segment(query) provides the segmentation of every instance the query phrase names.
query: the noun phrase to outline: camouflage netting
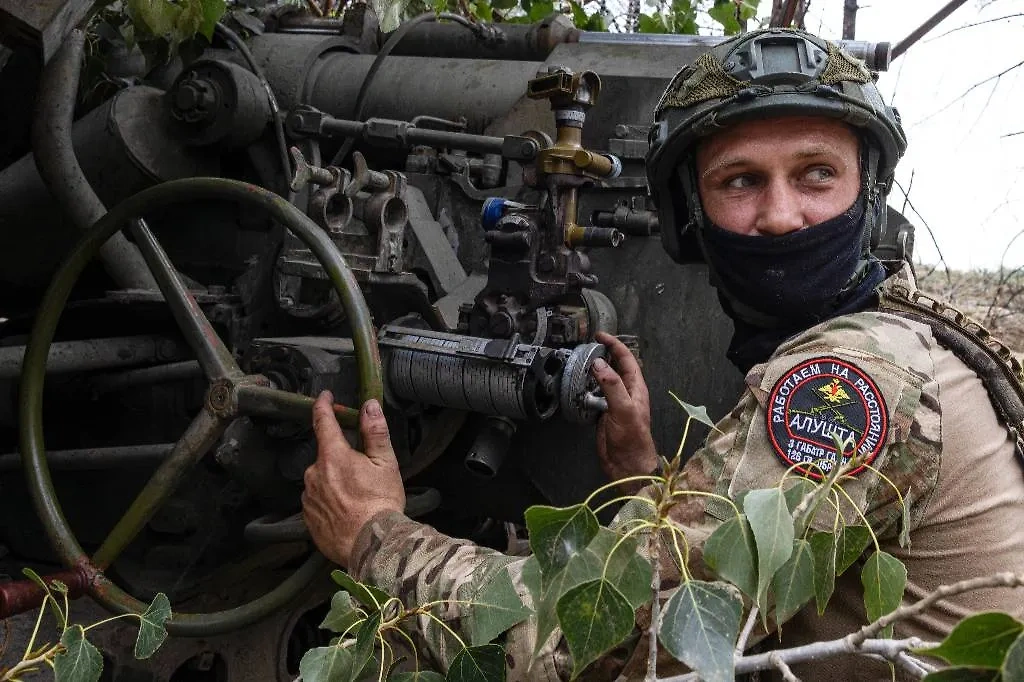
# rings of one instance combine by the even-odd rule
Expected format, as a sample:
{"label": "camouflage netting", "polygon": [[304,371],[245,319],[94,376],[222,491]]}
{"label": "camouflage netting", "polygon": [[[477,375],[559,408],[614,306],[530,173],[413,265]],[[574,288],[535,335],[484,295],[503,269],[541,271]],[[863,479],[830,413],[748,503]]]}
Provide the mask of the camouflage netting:
{"label": "camouflage netting", "polygon": [[852,58],[831,42],[827,42],[828,50],[828,56],[825,67],[818,80],[823,84],[831,86],[842,81],[850,81],[860,83],[865,83],[871,81],[871,74],[862,61]]}
{"label": "camouflage netting", "polygon": [[[712,53],[708,52],[700,56],[693,64],[676,75],[668,87],[657,108],[659,114],[666,108],[686,108],[705,101],[731,96],[750,83],[746,81],[740,81],[725,71],[721,63]],[[838,48],[836,44],[826,41],[828,52],[828,58],[818,79],[822,84],[831,86],[843,81],[862,83],[872,81],[870,72],[861,61],[852,58]]]}

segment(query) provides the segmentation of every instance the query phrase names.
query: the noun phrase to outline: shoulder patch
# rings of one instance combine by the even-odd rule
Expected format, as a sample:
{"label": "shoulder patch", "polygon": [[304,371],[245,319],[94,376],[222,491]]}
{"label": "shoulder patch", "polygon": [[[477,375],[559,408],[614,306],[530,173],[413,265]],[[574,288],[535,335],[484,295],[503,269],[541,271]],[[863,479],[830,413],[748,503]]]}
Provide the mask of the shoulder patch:
{"label": "shoulder patch", "polygon": [[[787,371],[774,385],[768,397],[767,428],[770,443],[775,453],[788,466],[797,465],[797,470],[810,477],[819,480],[832,471],[839,457],[835,440],[853,444],[853,450],[864,464],[871,464],[885,445],[888,429],[888,412],[883,398],[874,381],[863,371],[851,363],[837,358],[825,356],[807,360]],[[854,475],[864,470],[863,465],[850,472]],[[844,464],[850,456],[843,456]]]}

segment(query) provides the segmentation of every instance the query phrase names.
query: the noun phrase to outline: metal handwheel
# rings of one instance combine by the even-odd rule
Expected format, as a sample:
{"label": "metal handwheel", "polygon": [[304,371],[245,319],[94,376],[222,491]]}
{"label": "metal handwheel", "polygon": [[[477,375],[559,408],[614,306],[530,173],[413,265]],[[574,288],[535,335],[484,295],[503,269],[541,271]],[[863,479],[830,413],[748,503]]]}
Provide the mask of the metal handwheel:
{"label": "metal handwheel", "polygon": [[[331,241],[315,223],[281,197],[255,185],[223,178],[191,178],[167,182],[135,194],[107,213],[91,228],[56,274],[44,296],[25,352],[20,391],[20,447],[32,500],[52,546],[67,566],[85,575],[88,593],[114,613],[143,612],[147,606],[112,583],[103,573],[165,502],[190,470],[223,433],[232,420],[243,415],[310,420],[313,398],[273,388],[263,375],[245,375],[180,278],[161,246],[140,218],[143,214],[175,203],[211,199],[227,200],[262,209],[300,238],[320,262],[339,297],[351,325],[359,372],[361,401],[383,398],[379,356],[370,314],[356,280]],[[100,246],[130,221],[138,245],[176,321],[210,383],[201,410],[90,560],[71,531],[55,494],[47,462],[42,427],[42,403],[46,361],[57,324],[72,289],[87,263],[95,256]],[[271,592],[233,609],[201,614],[176,614],[166,624],[169,633],[180,636],[207,636],[235,630],[269,615],[299,594],[327,561],[317,552]],[[356,426],[359,410],[335,405],[338,420],[345,426]]]}

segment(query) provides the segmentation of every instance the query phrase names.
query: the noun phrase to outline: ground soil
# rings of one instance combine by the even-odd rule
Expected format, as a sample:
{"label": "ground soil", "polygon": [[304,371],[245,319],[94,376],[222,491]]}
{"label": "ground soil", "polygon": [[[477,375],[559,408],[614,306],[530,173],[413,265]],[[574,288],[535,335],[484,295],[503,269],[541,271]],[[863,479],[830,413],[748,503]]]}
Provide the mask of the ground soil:
{"label": "ground soil", "polygon": [[965,313],[984,326],[994,335],[1019,354],[1024,353],[1024,269],[996,271],[949,271],[919,264],[916,268],[919,288],[945,301]]}

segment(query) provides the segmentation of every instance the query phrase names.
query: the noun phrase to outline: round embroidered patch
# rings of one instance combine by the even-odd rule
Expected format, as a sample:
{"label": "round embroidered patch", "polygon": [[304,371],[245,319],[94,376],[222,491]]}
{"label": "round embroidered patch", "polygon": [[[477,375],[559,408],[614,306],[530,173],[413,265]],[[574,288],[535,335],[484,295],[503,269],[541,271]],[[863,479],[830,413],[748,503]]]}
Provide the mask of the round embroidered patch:
{"label": "round embroidered patch", "polygon": [[[872,379],[855,365],[833,357],[822,357],[809,360],[786,372],[773,387],[769,396],[767,423],[769,438],[775,452],[788,465],[798,465],[798,472],[819,480],[832,471],[838,460],[836,439],[843,443],[843,464],[855,452],[862,464],[871,464],[885,445],[888,426],[888,414],[883,397]],[[854,475],[863,470],[865,466],[859,466],[849,474]]]}

